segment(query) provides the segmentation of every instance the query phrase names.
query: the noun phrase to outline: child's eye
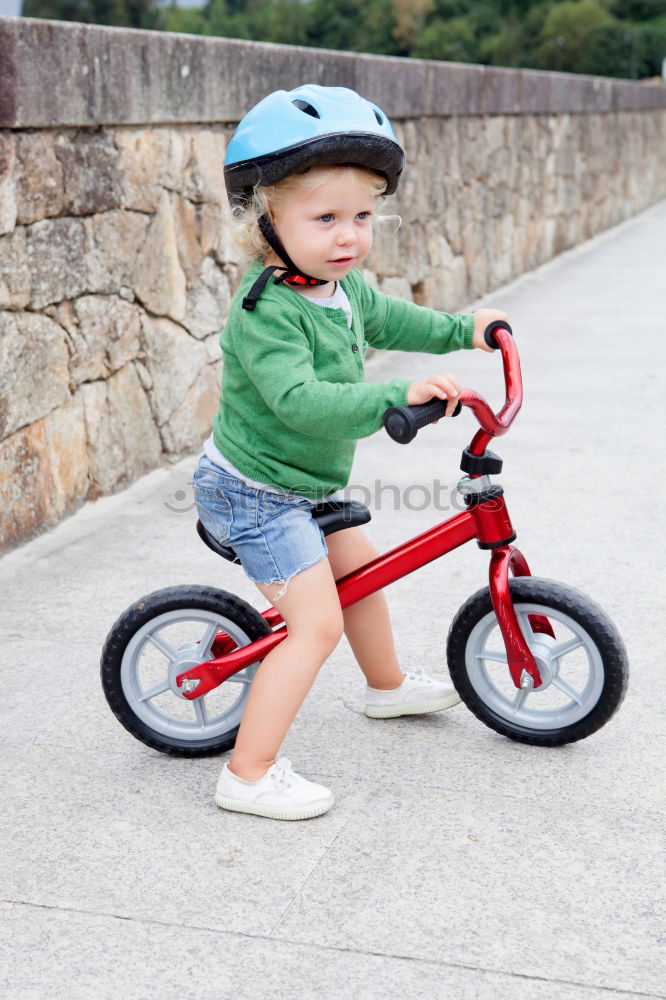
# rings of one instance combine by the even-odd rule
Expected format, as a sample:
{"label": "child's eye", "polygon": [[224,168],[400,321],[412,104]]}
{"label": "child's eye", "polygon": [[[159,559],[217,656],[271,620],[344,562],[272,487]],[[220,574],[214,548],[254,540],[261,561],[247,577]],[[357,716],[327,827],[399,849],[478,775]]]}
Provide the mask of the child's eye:
{"label": "child's eye", "polygon": [[331,213],[327,213],[319,217],[319,221],[321,221],[325,223],[331,222],[333,219],[333,214]]}
{"label": "child's eye", "polygon": [[357,214],[357,218],[361,221],[365,221],[371,217],[371,212],[369,211],[364,211]]}

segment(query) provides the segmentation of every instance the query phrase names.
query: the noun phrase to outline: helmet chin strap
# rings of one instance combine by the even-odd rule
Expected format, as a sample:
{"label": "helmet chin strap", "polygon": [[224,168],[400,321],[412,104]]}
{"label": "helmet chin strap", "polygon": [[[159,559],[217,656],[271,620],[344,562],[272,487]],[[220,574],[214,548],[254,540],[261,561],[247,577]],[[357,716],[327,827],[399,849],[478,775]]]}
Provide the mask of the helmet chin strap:
{"label": "helmet chin strap", "polygon": [[327,284],[329,279],[320,279],[306,274],[296,266],[289,256],[267,215],[262,215],[259,220],[259,228],[266,241],[280,259],[286,266],[286,274],[277,280],[313,286]]}
{"label": "helmet chin strap", "polygon": [[259,228],[267,243],[282,262],[284,266],[269,266],[260,274],[242,303],[243,308],[253,312],[269,278],[276,270],[284,272],[275,279],[275,284],[285,282],[291,284],[303,286],[318,286],[328,284],[328,279],[320,279],[303,273],[292,261],[274,229],[268,215],[263,215],[258,219]]}

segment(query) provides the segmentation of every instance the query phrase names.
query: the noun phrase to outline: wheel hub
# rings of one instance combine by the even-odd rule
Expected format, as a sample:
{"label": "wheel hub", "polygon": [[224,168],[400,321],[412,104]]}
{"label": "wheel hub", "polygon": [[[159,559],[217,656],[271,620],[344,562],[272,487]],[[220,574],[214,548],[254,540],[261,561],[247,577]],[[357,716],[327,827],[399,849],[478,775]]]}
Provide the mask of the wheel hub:
{"label": "wheel hub", "polygon": [[542,683],[537,687],[530,689],[535,693],[544,691],[549,687],[553,680],[557,675],[559,667],[559,662],[557,658],[553,657],[547,645],[541,640],[531,643],[530,650],[533,656],[541,678]]}
{"label": "wheel hub", "polygon": [[197,655],[196,647],[188,646],[179,651],[179,655],[172,663],[169,670],[169,685],[173,694],[182,699],[187,700],[186,693],[191,693],[196,690],[199,682],[194,682],[194,687],[185,682],[182,687],[178,686],[177,679],[183,673],[200,665],[203,661],[200,655]]}

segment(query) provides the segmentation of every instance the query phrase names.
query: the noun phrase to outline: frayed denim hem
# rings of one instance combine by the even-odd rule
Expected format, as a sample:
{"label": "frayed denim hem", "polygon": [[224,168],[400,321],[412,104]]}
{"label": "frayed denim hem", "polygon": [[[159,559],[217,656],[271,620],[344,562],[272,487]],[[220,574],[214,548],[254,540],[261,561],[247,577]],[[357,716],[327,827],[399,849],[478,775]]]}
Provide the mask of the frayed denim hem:
{"label": "frayed denim hem", "polygon": [[246,570],[246,574],[253,583],[268,586],[275,584],[280,585],[280,589],[273,599],[274,605],[286,595],[289,582],[296,576],[308,569],[317,564],[328,555],[328,551],[323,551],[317,558],[304,563],[292,574],[286,579],[275,578],[267,581],[255,580]]}

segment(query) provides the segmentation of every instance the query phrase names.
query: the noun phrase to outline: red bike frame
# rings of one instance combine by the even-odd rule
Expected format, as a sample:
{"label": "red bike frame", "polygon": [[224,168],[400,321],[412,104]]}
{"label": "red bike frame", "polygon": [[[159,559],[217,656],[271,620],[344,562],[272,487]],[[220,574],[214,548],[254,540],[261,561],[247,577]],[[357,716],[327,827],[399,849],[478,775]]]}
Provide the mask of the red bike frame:
{"label": "red bike frame", "polygon": [[[476,540],[481,547],[491,551],[489,581],[492,603],[505,644],[511,677],[516,686],[538,687],[541,683],[538,667],[522,634],[510,595],[509,576],[530,576],[530,570],[522,553],[508,542],[515,537],[503,494],[473,506],[366,564],[338,580],[337,586],[342,608],[346,608],[471,540]],[[213,658],[179,675],[176,682],[180,688],[185,680],[199,682],[194,690],[184,691],[183,696],[191,701],[204,695],[244,668],[261,660],[287,636],[287,629],[279,612],[272,607],[262,614],[273,632],[241,648],[224,632],[218,633],[211,647]],[[480,425],[469,447],[471,455],[482,456],[489,442],[507,431],[522,406],[522,382],[519,358],[513,337],[507,330],[498,329],[493,333],[502,355],[506,393],[505,405],[495,415],[485,400],[473,391],[463,389],[460,399],[462,405],[472,410]],[[554,634],[546,617],[530,615],[529,620],[533,631]]]}

